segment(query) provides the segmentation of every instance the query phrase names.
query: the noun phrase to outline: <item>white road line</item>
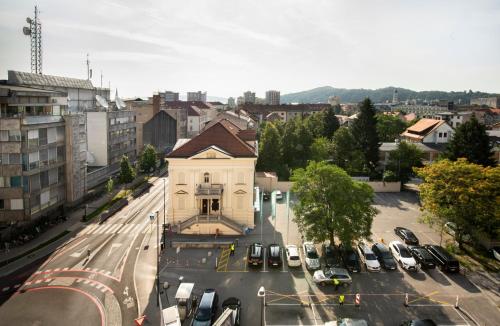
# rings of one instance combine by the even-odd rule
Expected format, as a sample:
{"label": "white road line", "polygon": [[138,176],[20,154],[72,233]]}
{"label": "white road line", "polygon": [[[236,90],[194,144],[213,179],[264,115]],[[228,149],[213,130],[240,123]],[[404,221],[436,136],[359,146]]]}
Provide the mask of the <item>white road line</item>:
{"label": "white road line", "polygon": [[93,268],[93,272],[98,272],[98,268]]}
{"label": "white road line", "polygon": [[49,269],[48,269],[44,272],[47,273],[49,273],[53,270]]}
{"label": "white road line", "polygon": [[103,287],[101,290],[102,293],[104,293],[108,290],[107,289]]}
{"label": "white road line", "polygon": [[92,281],[89,280],[86,280],[85,279],[84,284],[88,284]]}
{"label": "white road line", "polygon": [[34,273],[36,275],[41,273],[43,272],[39,270]]}
{"label": "white road line", "polygon": [[21,284],[18,284],[14,285],[14,288],[18,288],[22,285]]}
{"label": "white road line", "polygon": [[95,286],[98,290],[99,289],[104,286],[102,284],[98,284]]}
{"label": "white road line", "polygon": [[38,280],[34,283],[36,284],[40,284],[42,281],[43,280]]}
{"label": "white road line", "polygon": [[77,278],[76,283],[79,283],[83,281],[83,279],[78,279]]}
{"label": "white road line", "polygon": [[118,224],[121,226],[119,228],[115,230],[115,234],[121,233],[118,231],[121,231],[122,227],[123,227],[127,224]]}
{"label": "white road line", "polygon": [[110,271],[105,271],[107,272],[104,274],[109,275],[112,273]]}
{"label": "white road line", "polygon": [[5,287],[1,290],[4,292],[8,291],[10,287]]}
{"label": "white road line", "polygon": [[106,232],[107,234],[111,233],[115,233],[116,230],[121,227],[122,224],[115,224]]}
{"label": "white road line", "polygon": [[82,235],[89,234],[96,229],[99,225],[97,224],[93,224],[88,226],[82,231]]}
{"label": "white road line", "polygon": [[140,232],[142,225],[138,224],[140,225],[136,225],[135,229],[131,232],[129,233],[132,234],[136,234]]}
{"label": "white road line", "polygon": [[70,268],[66,267],[65,268],[64,267],[62,271],[66,271]]}
{"label": "white road line", "polygon": [[54,279],[46,279],[45,282],[48,283],[52,282]]}
{"label": "white road line", "polygon": [[103,226],[101,226],[95,230],[92,234],[103,234],[105,231],[106,230],[111,226],[111,224],[107,224]]}
{"label": "white road line", "polygon": [[128,224],[123,228],[121,229],[119,233],[128,233],[129,230],[135,226],[135,224]]}
{"label": "white road line", "polygon": [[33,283],[31,281],[27,281],[26,283],[25,281],[25,285],[30,285]]}
{"label": "white road line", "polygon": [[55,270],[54,268],[54,272],[57,272],[61,270],[60,268],[56,268]]}

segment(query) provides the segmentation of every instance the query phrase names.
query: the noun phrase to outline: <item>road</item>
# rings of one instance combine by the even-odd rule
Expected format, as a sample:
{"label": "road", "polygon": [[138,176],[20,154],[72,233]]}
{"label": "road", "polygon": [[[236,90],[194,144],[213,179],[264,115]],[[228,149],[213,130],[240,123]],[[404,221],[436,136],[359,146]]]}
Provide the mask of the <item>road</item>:
{"label": "road", "polygon": [[[73,239],[45,260],[25,267],[4,280],[14,289],[17,283],[17,290],[0,308],[0,316],[14,325],[66,325],[70,324],[87,325],[131,325],[138,314],[134,277],[136,258],[139,252],[145,250],[156,250],[156,246],[152,244],[145,248],[141,248],[141,243],[148,243],[147,239],[156,229],[156,219],[150,222],[149,213],[159,211],[160,224],[162,224],[163,198],[163,178],[158,178],[148,192],[130,202],[127,206],[102,224],[95,222],[82,228]],[[19,287],[20,280],[25,282]],[[21,280],[18,275],[25,275]],[[91,254],[87,257],[88,249]]]}

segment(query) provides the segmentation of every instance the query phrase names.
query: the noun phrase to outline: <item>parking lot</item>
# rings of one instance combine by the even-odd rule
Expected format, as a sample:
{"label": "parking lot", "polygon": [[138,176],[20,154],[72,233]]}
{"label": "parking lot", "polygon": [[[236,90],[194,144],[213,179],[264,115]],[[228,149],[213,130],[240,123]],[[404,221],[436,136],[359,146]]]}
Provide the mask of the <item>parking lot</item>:
{"label": "parking lot", "polygon": [[[474,325],[472,318],[484,325],[494,325],[500,316],[496,305],[462,274],[448,274],[436,270],[407,273],[399,268],[394,271],[368,272],[364,269],[359,273],[350,274],[353,280],[352,285],[335,290],[333,286],[316,286],[312,279],[313,273],[305,270],[303,254],[300,250],[302,266],[298,268],[289,268],[286,263],[278,267],[267,266],[267,251],[264,251],[264,264],[260,267],[247,266],[248,246],[253,242],[262,242],[265,248],[270,243],[302,245],[301,236],[292,220],[293,212],[288,221],[285,203],[279,203],[277,209],[277,219],[265,218],[261,229],[260,224],[248,235],[238,239],[234,256],[226,249],[182,249],[178,252],[169,248],[163,254],[160,281],[168,281],[173,286],[168,291],[169,303],[173,303],[178,277],[183,276],[185,281],[195,283],[194,293],[200,297],[205,288],[215,288],[220,296],[219,306],[224,299],[233,296],[242,300],[242,325],[257,325],[264,319],[266,325],[322,325],[327,321],[345,317],[366,319],[370,325],[399,325],[401,321],[416,318],[431,318],[441,325]],[[422,243],[439,243],[440,236],[427,226],[418,222],[420,212],[416,196],[411,193],[394,194],[376,194],[376,207],[381,212],[374,218],[372,242],[400,240],[393,232],[394,226],[404,226],[412,229]],[[265,298],[258,298],[257,293],[262,285],[266,290]],[[339,306],[338,298],[341,293],[345,296],[344,306]],[[270,214],[269,202],[264,203],[265,217]],[[360,299],[359,306],[355,304],[356,293]],[[408,308],[404,305],[407,294]],[[456,309],[457,297],[460,309]]]}

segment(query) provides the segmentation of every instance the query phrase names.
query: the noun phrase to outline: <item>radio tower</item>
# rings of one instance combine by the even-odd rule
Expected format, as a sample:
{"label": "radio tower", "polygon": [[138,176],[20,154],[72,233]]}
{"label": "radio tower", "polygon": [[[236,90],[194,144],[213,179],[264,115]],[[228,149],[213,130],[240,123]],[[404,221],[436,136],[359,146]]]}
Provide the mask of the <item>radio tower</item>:
{"label": "radio tower", "polygon": [[31,50],[31,73],[42,74],[42,31],[38,8],[39,7],[35,6],[34,18],[26,17],[26,22],[30,25],[27,27],[23,27],[23,35],[30,36]]}

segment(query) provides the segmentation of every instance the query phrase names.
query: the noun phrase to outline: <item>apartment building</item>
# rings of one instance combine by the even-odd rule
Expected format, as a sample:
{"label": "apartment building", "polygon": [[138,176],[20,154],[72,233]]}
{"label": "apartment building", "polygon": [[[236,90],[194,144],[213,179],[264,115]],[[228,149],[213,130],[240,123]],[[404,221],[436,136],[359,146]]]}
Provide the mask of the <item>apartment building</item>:
{"label": "apartment building", "polygon": [[486,98],[479,98],[471,99],[470,102],[471,105],[486,106],[490,107],[491,108],[500,108],[500,97],[490,97]]}
{"label": "apartment building", "polygon": [[255,104],[256,102],[256,96],[255,92],[247,91],[248,92],[244,92],[243,97],[243,103],[246,104]]}
{"label": "apartment building", "polygon": [[272,105],[250,104],[246,104],[239,107],[240,110],[244,110],[246,112],[256,121],[260,123],[265,120],[271,119],[276,120],[288,121],[296,117],[304,117],[311,114],[325,110],[331,107],[329,104],[298,104],[294,105],[288,104]]}
{"label": "apartment building", "polygon": [[198,91],[196,92],[187,92],[187,101],[196,101],[207,102],[207,93],[205,92]]}
{"label": "apartment building", "polygon": [[73,146],[66,143],[65,121],[62,114],[67,110],[67,94],[59,91],[52,91],[5,84],[0,84],[0,224],[7,224],[26,223],[53,212],[62,208],[66,200],[66,146]]}
{"label": "apartment building", "polygon": [[270,90],[265,92],[265,104],[272,105],[279,105],[280,103],[280,92],[275,90]]}

